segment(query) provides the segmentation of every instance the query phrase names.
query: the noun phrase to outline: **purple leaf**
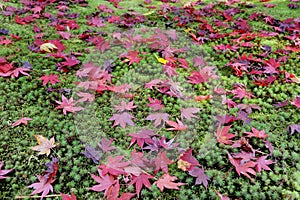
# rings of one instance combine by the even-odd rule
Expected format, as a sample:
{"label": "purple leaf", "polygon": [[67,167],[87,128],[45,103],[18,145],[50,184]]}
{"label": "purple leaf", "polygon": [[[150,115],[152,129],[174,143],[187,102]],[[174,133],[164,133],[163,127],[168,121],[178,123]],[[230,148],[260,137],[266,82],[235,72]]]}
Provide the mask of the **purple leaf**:
{"label": "purple leaf", "polygon": [[96,150],[92,145],[87,145],[85,148],[85,152],[83,153],[87,158],[91,158],[95,164],[98,164],[100,159],[100,154],[101,152]]}
{"label": "purple leaf", "polygon": [[202,165],[202,167],[203,168],[195,167],[190,171],[189,172],[190,175],[194,177],[197,177],[195,184],[196,185],[203,184],[205,188],[207,188],[208,182],[211,179],[204,173],[204,169]]}
{"label": "purple leaf", "polygon": [[110,146],[113,140],[113,138],[112,138],[109,140],[105,139],[107,138],[102,138],[101,142],[99,144],[98,142],[98,147],[105,153],[109,151],[111,151],[115,149],[116,149],[116,147]]}
{"label": "purple leaf", "polygon": [[290,131],[290,135],[293,135],[295,132],[300,133],[300,125],[298,124],[292,124],[290,125],[286,128],[289,133]]}

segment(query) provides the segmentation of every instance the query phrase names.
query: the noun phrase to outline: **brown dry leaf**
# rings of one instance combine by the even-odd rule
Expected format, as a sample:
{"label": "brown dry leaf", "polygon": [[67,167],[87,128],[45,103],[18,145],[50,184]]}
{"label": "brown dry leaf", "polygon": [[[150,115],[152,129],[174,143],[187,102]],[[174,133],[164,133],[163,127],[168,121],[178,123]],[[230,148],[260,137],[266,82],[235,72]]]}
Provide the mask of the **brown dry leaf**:
{"label": "brown dry leaf", "polygon": [[50,43],[45,43],[40,46],[40,51],[44,51],[50,53],[55,50],[57,50],[57,48],[54,44]]}
{"label": "brown dry leaf", "polygon": [[54,137],[53,137],[49,140],[46,138],[40,135],[34,135],[37,140],[37,141],[39,145],[32,147],[30,148],[35,151],[39,151],[38,155],[48,154],[47,155],[48,157],[50,153],[50,149],[56,146],[54,143],[55,143]]}

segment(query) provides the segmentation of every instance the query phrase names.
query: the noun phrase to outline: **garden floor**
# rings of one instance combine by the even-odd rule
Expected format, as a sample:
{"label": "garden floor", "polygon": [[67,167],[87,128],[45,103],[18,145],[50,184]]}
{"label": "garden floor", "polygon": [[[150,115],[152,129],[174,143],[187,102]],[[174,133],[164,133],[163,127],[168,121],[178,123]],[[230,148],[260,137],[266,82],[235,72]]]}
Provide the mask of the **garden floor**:
{"label": "garden floor", "polygon": [[245,1],[241,0],[216,1],[138,0],[96,0],[92,1],[78,0],[21,0],[3,0],[0,5],[0,199],[106,199],[111,200],[144,199],[300,199],[300,46],[300,0]]}

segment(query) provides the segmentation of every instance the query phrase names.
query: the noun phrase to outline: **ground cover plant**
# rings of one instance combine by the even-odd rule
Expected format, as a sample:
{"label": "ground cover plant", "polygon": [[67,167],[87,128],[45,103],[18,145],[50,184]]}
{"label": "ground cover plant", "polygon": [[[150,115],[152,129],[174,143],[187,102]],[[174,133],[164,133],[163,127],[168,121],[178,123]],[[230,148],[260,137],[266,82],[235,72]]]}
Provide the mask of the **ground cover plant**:
{"label": "ground cover plant", "polygon": [[1,14],[0,43],[0,109],[0,199],[111,199],[300,199],[300,166],[299,162],[300,122],[300,71],[299,66],[300,54],[300,21],[298,0],[282,1],[244,1],[240,0],[212,1],[147,0],[143,1],[100,0],[94,1],[75,0],[55,1],[7,0],[0,3]]}

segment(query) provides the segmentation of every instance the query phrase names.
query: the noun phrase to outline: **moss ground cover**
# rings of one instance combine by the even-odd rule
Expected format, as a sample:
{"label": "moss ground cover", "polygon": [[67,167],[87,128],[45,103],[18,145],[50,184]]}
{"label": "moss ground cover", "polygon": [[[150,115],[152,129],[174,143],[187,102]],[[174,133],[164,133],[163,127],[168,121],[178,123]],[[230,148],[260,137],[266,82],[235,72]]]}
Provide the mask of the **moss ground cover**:
{"label": "moss ground cover", "polygon": [[0,161],[4,161],[0,167],[0,199],[23,198],[68,199],[60,193],[75,195],[78,199],[227,199],[300,199],[299,163],[300,117],[300,74],[299,61],[300,43],[299,39],[300,23],[298,1],[200,1],[196,2],[182,1],[85,1],[81,0],[63,1],[7,1],[1,2],[0,55]]}

